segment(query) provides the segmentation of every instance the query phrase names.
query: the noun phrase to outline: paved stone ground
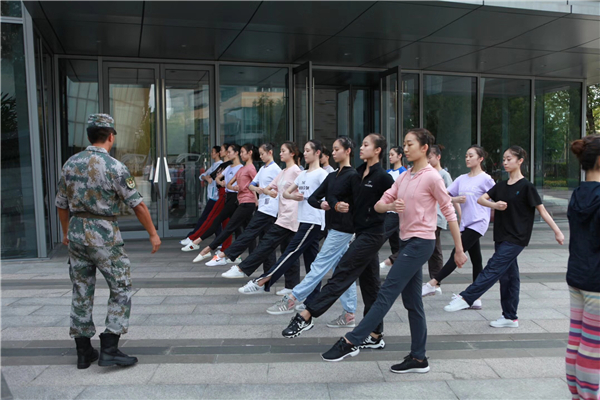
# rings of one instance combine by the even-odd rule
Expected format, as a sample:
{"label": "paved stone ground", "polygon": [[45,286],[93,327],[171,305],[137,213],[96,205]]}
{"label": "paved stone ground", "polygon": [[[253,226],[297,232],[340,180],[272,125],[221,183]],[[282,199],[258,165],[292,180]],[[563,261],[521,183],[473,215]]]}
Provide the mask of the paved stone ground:
{"label": "paved stone ground", "polygon": [[[389,366],[409,353],[410,343],[407,314],[399,300],[385,319],[386,349],[362,351],[358,357],[338,363],[325,363],[319,358],[345,330],[326,328],[325,323],[342,312],[339,303],[317,321],[314,329],[293,340],[281,338],[281,332],[291,316],[270,316],[264,310],[279,298],[273,294],[243,296],[236,291],[246,280],[225,280],[219,276],[226,268],[191,264],[195,253],[182,253],[176,240],[165,240],[159,254],[150,256],[148,241],[127,241],[126,249],[132,260],[135,291],[130,331],[121,341],[124,350],[140,358],[139,364],[127,369],[91,367],[83,372],[76,369],[74,343],[68,336],[70,287],[64,247],[47,261],[3,263],[1,272],[2,284],[2,399],[129,399],[246,398],[351,399],[356,398],[435,399],[564,399],[570,397],[565,381],[563,356],[567,340],[569,300],[565,278],[568,246],[557,246],[552,233],[545,224],[536,224],[531,244],[519,258],[521,277],[520,327],[516,329],[493,329],[487,323],[501,315],[497,285],[483,297],[483,310],[448,313],[442,311],[454,292],[459,292],[472,280],[470,263],[449,277],[443,286],[443,295],[424,299],[428,323],[428,352],[432,372],[421,375],[397,375],[389,372]],[[94,318],[101,333],[109,292],[99,274]],[[492,254],[491,231],[483,239],[484,260]],[[450,236],[445,232],[443,238],[445,257],[450,255]],[[381,260],[390,253],[387,245],[380,253]],[[561,222],[562,231],[567,235],[567,225]],[[359,297],[359,315],[363,307]]]}

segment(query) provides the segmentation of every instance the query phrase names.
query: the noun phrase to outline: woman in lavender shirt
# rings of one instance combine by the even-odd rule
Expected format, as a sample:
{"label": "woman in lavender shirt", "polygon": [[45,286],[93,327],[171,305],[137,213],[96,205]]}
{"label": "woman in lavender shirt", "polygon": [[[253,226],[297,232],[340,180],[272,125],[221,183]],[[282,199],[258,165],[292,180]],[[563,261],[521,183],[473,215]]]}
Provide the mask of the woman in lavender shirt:
{"label": "woman in lavender shirt", "polygon": [[[466,158],[466,165],[471,171],[458,177],[447,189],[454,203],[459,203],[461,207],[460,227],[462,243],[465,252],[469,253],[473,267],[473,282],[483,269],[479,239],[487,231],[490,220],[490,209],[477,204],[477,199],[496,184],[491,177],[481,169],[481,164],[486,155],[484,149],[476,144],[467,149]],[[422,296],[436,295],[435,289],[438,284],[455,270],[457,266],[454,261],[454,249],[447,262],[436,276],[424,285],[422,289]],[[481,309],[481,302],[478,298],[471,308],[476,309]]]}

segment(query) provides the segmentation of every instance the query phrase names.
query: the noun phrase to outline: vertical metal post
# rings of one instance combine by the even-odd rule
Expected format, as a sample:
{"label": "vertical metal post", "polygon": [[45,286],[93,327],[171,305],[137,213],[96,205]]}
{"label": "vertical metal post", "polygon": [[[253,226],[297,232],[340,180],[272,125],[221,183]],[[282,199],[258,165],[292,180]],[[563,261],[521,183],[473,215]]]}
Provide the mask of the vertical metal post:
{"label": "vertical metal post", "polygon": [[419,123],[419,127],[424,127],[424,94],[425,90],[424,83],[424,76],[423,71],[419,71]]}
{"label": "vertical metal post", "polygon": [[530,96],[530,145],[531,152],[530,157],[530,182],[535,183],[535,160],[536,156],[535,149],[535,109],[536,105],[535,92],[535,77],[531,79]]}
{"label": "vertical metal post", "polygon": [[[581,136],[582,138],[586,136],[586,125],[587,103],[587,79],[584,79],[581,84],[582,85],[581,92],[582,93],[581,98],[582,105],[581,106]],[[585,175],[584,171],[580,167],[580,182],[585,181]]]}
{"label": "vertical metal post", "polygon": [[43,193],[43,188],[40,139],[37,98],[36,89],[36,78],[34,44],[34,36],[32,19],[25,7],[22,7],[23,19],[24,50],[25,60],[25,69],[27,93],[31,157],[33,198],[38,257],[47,257],[47,250],[45,230],[45,219]]}
{"label": "vertical metal post", "polygon": [[476,99],[477,103],[476,110],[476,143],[481,146],[482,144],[482,130],[481,123],[482,117],[481,119],[482,106],[483,90],[484,88],[482,84],[482,80],[485,79],[478,75],[476,85],[477,94]]}
{"label": "vertical metal post", "polygon": [[288,132],[287,139],[293,142],[294,136],[294,116],[295,94],[295,81],[293,73],[293,69],[290,65],[288,68]]}
{"label": "vertical metal post", "polygon": [[215,107],[214,105],[213,117],[215,122],[214,136],[213,145],[216,145],[217,143],[222,144],[220,138],[221,130],[219,115],[220,115],[220,65],[218,62],[214,67],[214,76],[213,95]]}
{"label": "vertical metal post", "polygon": [[[99,113],[109,113],[110,106],[108,100],[107,100],[105,104],[104,97],[104,84],[103,63],[103,57],[99,56],[98,59],[98,97]],[[108,79],[108,77],[105,78]]]}

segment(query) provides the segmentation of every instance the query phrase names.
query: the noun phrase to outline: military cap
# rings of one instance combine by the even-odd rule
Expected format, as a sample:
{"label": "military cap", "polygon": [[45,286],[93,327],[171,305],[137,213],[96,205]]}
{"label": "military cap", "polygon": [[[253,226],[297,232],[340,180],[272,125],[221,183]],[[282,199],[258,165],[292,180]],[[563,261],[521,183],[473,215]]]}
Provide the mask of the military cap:
{"label": "military cap", "polygon": [[110,115],[98,113],[99,114],[91,114],[88,118],[88,127],[97,127],[110,128],[115,129],[114,120]]}

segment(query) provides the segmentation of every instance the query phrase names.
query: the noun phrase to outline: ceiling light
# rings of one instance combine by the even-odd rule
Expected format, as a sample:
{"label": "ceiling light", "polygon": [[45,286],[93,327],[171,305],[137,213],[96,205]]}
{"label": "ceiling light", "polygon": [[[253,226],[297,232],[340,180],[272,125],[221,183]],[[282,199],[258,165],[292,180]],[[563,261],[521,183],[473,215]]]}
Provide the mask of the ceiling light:
{"label": "ceiling light", "polygon": [[540,66],[542,67],[546,67],[546,65],[544,64],[542,65]]}
{"label": "ceiling light", "polygon": [[182,47],[183,48],[187,47],[188,46],[184,44],[180,46]]}
{"label": "ceiling light", "polygon": [[419,60],[419,57],[415,57],[416,60]]}
{"label": "ceiling light", "polygon": [[344,56],[348,56],[352,54],[350,53],[344,53]]}
{"label": "ceiling light", "polygon": [[268,52],[272,52],[272,49],[268,48],[264,51]]}

